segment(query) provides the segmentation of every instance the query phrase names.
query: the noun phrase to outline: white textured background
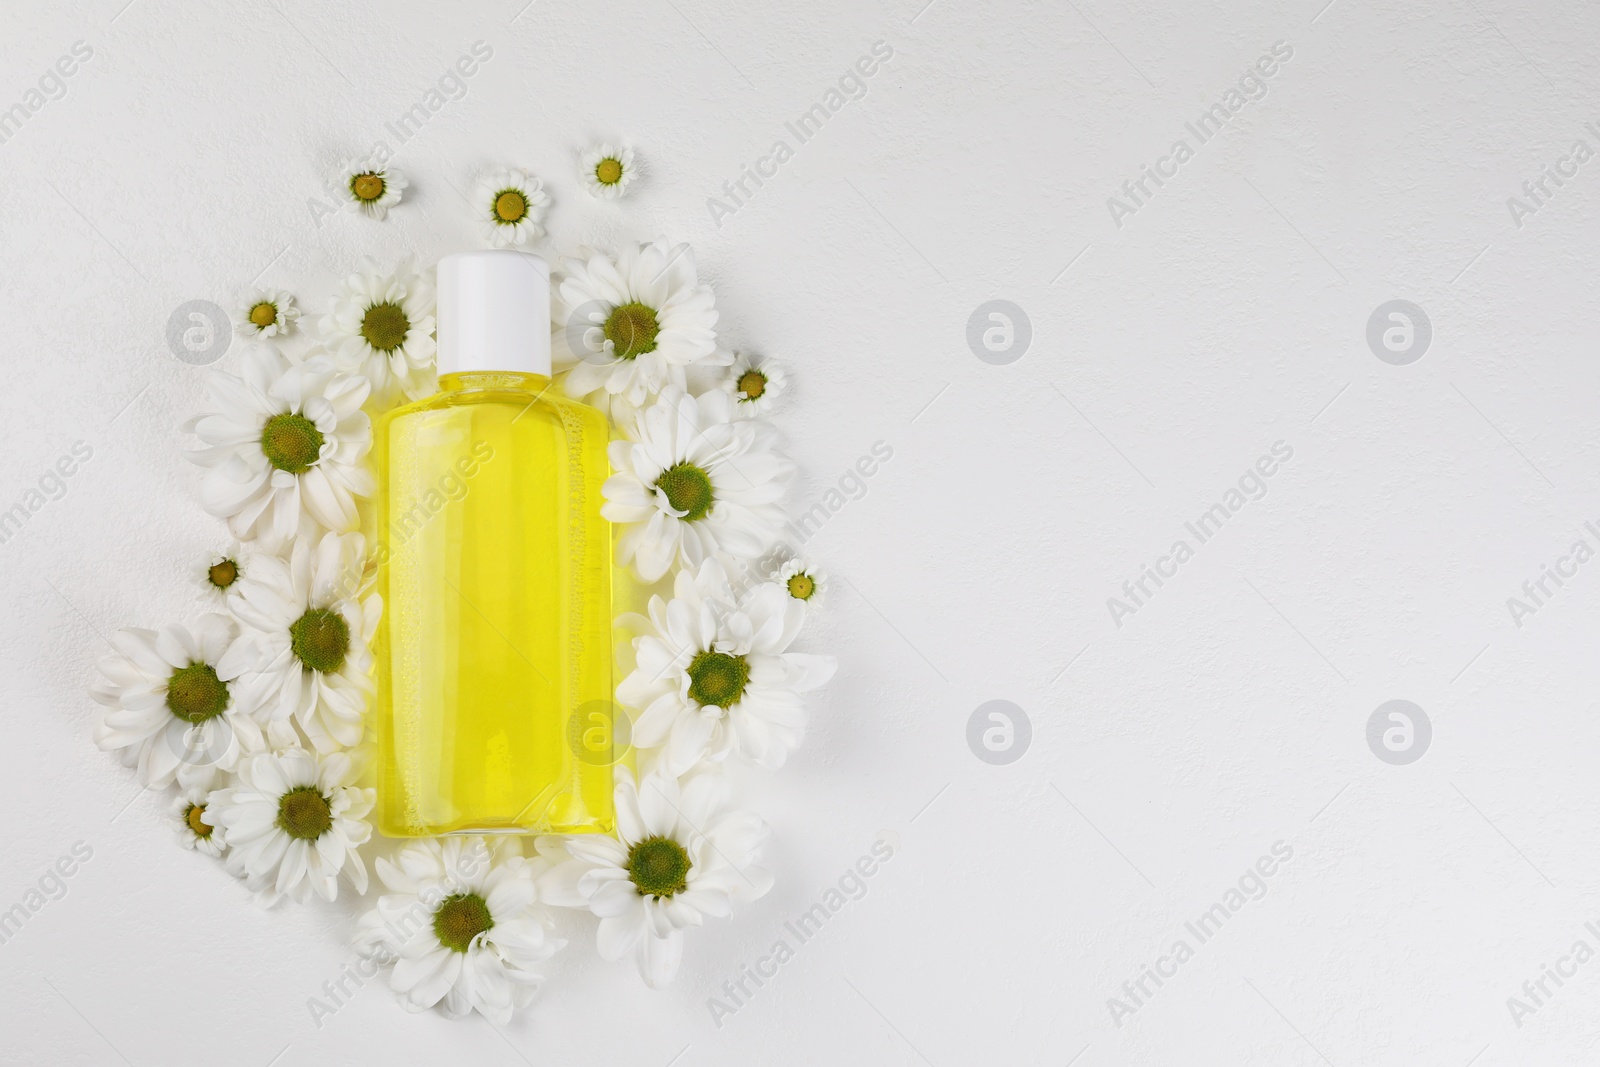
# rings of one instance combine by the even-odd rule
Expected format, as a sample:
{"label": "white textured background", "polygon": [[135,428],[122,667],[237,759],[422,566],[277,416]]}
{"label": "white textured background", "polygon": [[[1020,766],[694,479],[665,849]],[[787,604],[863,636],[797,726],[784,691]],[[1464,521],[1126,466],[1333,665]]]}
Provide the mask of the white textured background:
{"label": "white textured background", "polygon": [[[155,0],[37,5],[5,0],[0,108],[11,106],[78,40],[94,55],[0,150],[0,324],[7,374],[0,509],[18,501],[78,439],[94,456],[0,551],[3,614],[0,911],[80,840],[94,856],[0,951],[0,1060],[7,1064],[886,1064],[1551,1065],[1600,1059],[1600,959],[1589,962],[1516,1026],[1506,1001],[1600,927],[1595,628],[1600,562],[1590,562],[1519,629],[1505,603],[1600,519],[1595,344],[1599,161],[1591,161],[1517,228],[1505,201],[1600,121],[1596,8],[1574,0],[1358,0],[1161,4],[1146,0],[841,0],[785,7],[686,0],[221,5]],[[190,298],[232,305],[255,279],[292,290],[313,314],[357,255],[433,257],[478,244],[457,189],[501,161],[533,168],[554,196],[546,253],[660,234],[693,242],[733,343],[788,360],[797,381],[779,419],[804,470],[795,511],[813,504],[880,439],[894,455],[809,545],[836,576],[830,603],[804,641],[843,660],[796,760],[748,789],[775,829],[772,895],[691,937],[677,984],[657,994],[578,943],[557,959],[534,1011],[507,1028],[404,1014],[376,981],[318,1027],[306,1004],[346,964],[354,902],[260,912],[215,863],[173,844],[165,804],[91,744],[93,664],[115,626],[159,624],[194,612],[183,568],[221,535],[198,507],[176,427],[199,403],[205,370],[175,360],[162,335],[170,312]],[[900,851],[744,1008],[717,1028],[706,1003],[887,830]],[[1136,615],[1115,627],[1105,603],[1279,439],[1294,459]],[[1245,109],[1119,229],[1105,202],[1279,40],[1294,53]],[[895,57],[720,228],[705,206],[880,39]],[[1279,840],[1294,858],[1120,1027],[1107,1005]],[[330,166],[385,138],[414,184],[387,224],[309,211]],[[1434,721],[1433,745],[1418,763],[1391,767],[1367,748],[1367,717],[1391,698],[1415,700]],[[1034,724],[1031,748],[1007,767],[979,762],[964,740],[968,716],[989,699],[1015,700]],[[577,153],[601,137],[635,144],[649,170],[621,203],[594,202],[577,185]],[[1380,362],[1363,336],[1373,309],[1399,297],[1426,309],[1433,345],[1409,367]],[[973,308],[998,297],[1026,309],[1033,343],[1009,366],[980,362],[964,337]],[[408,144],[384,133],[477,40],[494,56]]]}

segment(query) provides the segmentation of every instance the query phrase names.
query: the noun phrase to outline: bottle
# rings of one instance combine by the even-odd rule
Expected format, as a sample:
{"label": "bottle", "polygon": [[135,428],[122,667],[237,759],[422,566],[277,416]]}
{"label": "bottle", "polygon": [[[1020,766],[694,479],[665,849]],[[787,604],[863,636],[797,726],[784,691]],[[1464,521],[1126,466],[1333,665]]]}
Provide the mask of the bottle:
{"label": "bottle", "polygon": [[591,727],[612,722],[611,531],[600,513],[602,483],[608,475],[606,419],[597,410],[559,395],[551,386],[548,265],[535,254],[488,250],[446,256],[438,265],[438,394],[384,413],[375,424],[377,588],[384,605],[376,643],[377,826],[388,837],[410,837],[457,833],[604,833],[614,829],[610,736]]}

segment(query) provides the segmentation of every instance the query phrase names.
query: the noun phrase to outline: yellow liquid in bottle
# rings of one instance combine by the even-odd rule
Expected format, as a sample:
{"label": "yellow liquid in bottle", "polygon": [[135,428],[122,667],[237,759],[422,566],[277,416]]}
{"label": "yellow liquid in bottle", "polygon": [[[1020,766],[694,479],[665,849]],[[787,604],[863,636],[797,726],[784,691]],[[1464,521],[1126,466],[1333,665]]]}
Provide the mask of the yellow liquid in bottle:
{"label": "yellow liquid in bottle", "polygon": [[375,425],[377,588],[384,604],[376,652],[377,826],[385,836],[410,837],[459,832],[610,832],[614,827],[610,739],[603,726],[612,714],[610,527],[600,516],[601,486],[608,474],[606,419],[596,410],[558,395],[544,375],[471,371],[441,377],[439,394],[383,414]]}

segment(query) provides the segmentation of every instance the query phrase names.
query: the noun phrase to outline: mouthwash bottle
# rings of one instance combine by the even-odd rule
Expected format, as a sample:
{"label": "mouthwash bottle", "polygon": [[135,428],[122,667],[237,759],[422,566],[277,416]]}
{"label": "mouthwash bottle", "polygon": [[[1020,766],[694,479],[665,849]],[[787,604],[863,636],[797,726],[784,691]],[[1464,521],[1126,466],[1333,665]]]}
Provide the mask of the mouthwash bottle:
{"label": "mouthwash bottle", "polygon": [[601,485],[608,475],[606,418],[551,388],[549,270],[543,258],[515,251],[488,250],[447,256],[438,264],[438,394],[384,413],[375,427],[377,584],[384,606],[376,647],[377,826],[393,838],[462,833],[608,832],[614,827],[609,737],[591,726],[612,721],[610,528],[600,515]]}

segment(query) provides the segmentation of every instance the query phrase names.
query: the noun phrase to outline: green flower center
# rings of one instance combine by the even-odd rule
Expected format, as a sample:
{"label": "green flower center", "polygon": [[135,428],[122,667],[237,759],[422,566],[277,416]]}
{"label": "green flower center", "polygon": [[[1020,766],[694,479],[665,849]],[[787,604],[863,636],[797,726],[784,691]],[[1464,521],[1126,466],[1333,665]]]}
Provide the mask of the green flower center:
{"label": "green flower center", "polygon": [[373,349],[387,353],[399,348],[407,338],[411,324],[402,307],[389,301],[369,306],[363,317],[360,333]]}
{"label": "green flower center", "polygon": [[231,559],[225,559],[220,562],[209,566],[207,573],[207,579],[213,586],[219,589],[226,589],[232,586],[239,577],[239,571],[237,562]]}
{"label": "green flower center", "polygon": [[262,302],[253,306],[248,313],[249,321],[257,327],[263,329],[274,324],[277,320],[277,309],[271,302]]}
{"label": "green flower center", "polygon": [[302,473],[311,467],[319,458],[324,438],[313,422],[302,415],[291,413],[284,413],[270,417],[263,426],[261,442],[262,450],[272,467],[294,474]]}
{"label": "green flower center", "polygon": [[350,647],[350,630],[344,618],[336,612],[328,609],[310,609],[289,627],[293,654],[308,668],[321,673],[335,673],[343,666]]}
{"label": "green flower center", "polygon": [[507,223],[514,223],[522,219],[527,213],[527,205],[526,200],[522,194],[515,190],[508,190],[500,193],[494,203],[494,213],[499,221]]}
{"label": "green flower center", "polygon": [[595,170],[595,174],[598,181],[606,185],[613,185],[620,181],[623,171],[621,162],[613,158],[605,158],[598,163]]}
{"label": "green flower center", "polygon": [[630,848],[627,859],[627,868],[630,878],[641,895],[670,897],[686,889],[688,873],[692,865],[686,850],[676,841],[666,837],[654,836],[641,841]]}
{"label": "green flower center", "polygon": [[354,176],[350,182],[350,190],[356,198],[364,202],[369,202],[377,200],[383,196],[386,186],[383,176],[376,174],[368,173]]}
{"label": "green flower center", "polygon": [[635,359],[638,355],[655,351],[656,339],[660,329],[655,310],[641,303],[633,302],[615,307],[608,317],[603,328],[604,336],[611,341],[618,357],[622,359]]}
{"label": "green flower center", "polygon": [[786,583],[788,592],[791,597],[803,601],[808,600],[815,594],[815,583],[812,577],[804,573],[797,573],[789,578]]}
{"label": "green flower center", "polygon": [[291,837],[302,840],[315,840],[331,828],[332,823],[330,803],[314,786],[301,786],[281,795],[276,825]]}
{"label": "green flower center", "polygon": [[752,369],[744,373],[739,379],[737,385],[738,391],[742,392],[746,400],[754,400],[763,395],[767,381],[766,376],[757,370]]}
{"label": "green flower center", "polygon": [[689,696],[701,706],[717,706],[725,709],[740,700],[749,678],[749,669],[745,657],[706,650],[697,655],[688,667],[690,681]]}
{"label": "green flower center", "polygon": [[166,703],[171,713],[176,717],[192,724],[202,723],[221,714],[227,707],[229,696],[227,685],[219,679],[213,667],[206,664],[193,664],[174,671],[170,677],[167,690]]}
{"label": "green flower center", "polygon": [[458,953],[466,953],[475,938],[493,928],[495,924],[484,898],[474,893],[464,893],[450,896],[443,900],[435,913],[433,925],[435,936],[441,945]]}
{"label": "green flower center", "polygon": [[203,819],[206,809],[206,805],[190,805],[187,809],[184,817],[189,827],[196,836],[202,839],[210,839],[215,828]]}
{"label": "green flower center", "polygon": [[685,521],[697,521],[704,518],[711,508],[715,499],[712,485],[708,474],[698,466],[685,462],[676,465],[663,472],[655,482],[655,486],[664,492],[672,509],[686,513],[681,517]]}

